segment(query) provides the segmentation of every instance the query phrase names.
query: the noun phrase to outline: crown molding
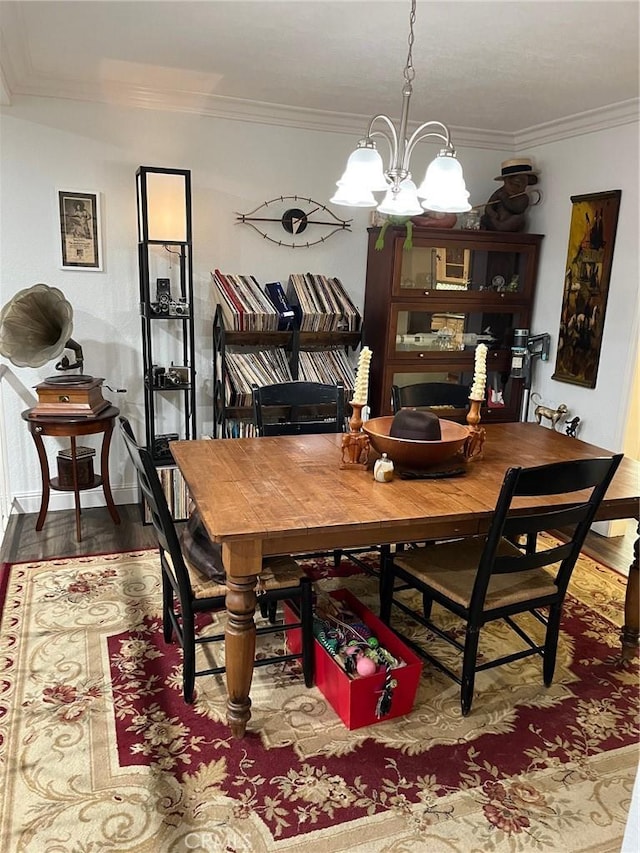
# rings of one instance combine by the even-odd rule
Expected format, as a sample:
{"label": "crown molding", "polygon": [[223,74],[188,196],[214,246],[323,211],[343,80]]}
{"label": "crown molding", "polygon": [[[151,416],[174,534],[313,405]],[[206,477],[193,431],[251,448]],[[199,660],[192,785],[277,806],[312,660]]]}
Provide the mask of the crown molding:
{"label": "crown molding", "polygon": [[[317,132],[327,132],[361,136],[368,125],[370,116],[309,109],[215,95],[208,92],[153,89],[118,81],[103,81],[99,83],[68,78],[52,80],[37,72],[27,56],[22,54],[18,62],[0,63],[0,103],[11,104],[13,96],[57,98],[115,105],[126,107],[186,114]],[[494,131],[476,128],[450,127],[456,146],[516,152],[537,146],[638,121],[640,117],[640,99],[633,99],[513,132]],[[12,73],[16,64],[21,70],[20,75]]]}
{"label": "crown molding", "polygon": [[518,131],[514,135],[517,150],[527,149],[544,144],[608,129],[627,124],[636,123],[640,120],[640,99],[631,99],[603,107],[528,128]]}

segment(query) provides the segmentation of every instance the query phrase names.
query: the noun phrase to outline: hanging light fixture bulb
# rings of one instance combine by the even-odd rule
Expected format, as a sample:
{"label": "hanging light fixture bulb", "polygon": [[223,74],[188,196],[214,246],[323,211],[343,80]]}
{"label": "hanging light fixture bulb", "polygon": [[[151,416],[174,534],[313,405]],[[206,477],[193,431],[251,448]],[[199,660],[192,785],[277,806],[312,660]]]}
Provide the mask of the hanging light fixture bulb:
{"label": "hanging light fixture bulb", "polygon": [[[403,98],[400,125],[398,131],[389,117],[383,114],[376,115],[370,121],[366,137],[360,140],[355,150],[350,156],[344,173],[337,183],[338,190],[331,199],[332,203],[349,206],[375,207],[382,213],[403,216],[418,215],[424,209],[440,212],[460,213],[471,209],[461,168],[447,126],[437,121],[429,121],[422,124],[407,138],[409,107],[415,73],[412,62],[416,0],[412,0],[409,22],[408,54],[404,72],[405,82],[402,91]],[[441,140],[445,146],[431,163],[419,188],[413,182],[410,167],[411,157],[416,144],[432,137]],[[390,166],[385,170],[374,139],[378,135],[387,141],[390,151]],[[383,202],[379,204],[373,193],[381,191],[386,193]],[[386,129],[373,129],[377,122],[386,125]]]}

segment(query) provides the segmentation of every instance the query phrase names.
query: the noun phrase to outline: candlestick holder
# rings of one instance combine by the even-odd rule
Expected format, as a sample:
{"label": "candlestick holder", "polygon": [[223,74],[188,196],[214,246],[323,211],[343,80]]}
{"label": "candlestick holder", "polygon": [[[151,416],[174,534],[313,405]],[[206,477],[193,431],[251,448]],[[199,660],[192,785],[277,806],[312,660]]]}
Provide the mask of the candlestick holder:
{"label": "candlestick holder", "polygon": [[469,425],[469,434],[465,442],[463,449],[464,458],[468,461],[475,459],[481,458],[486,435],[485,429],[479,426],[481,415],[480,413],[482,401],[470,398],[470,405],[466,420]]}
{"label": "candlestick holder", "polygon": [[342,437],[342,457],[340,467],[342,469],[355,468],[366,469],[370,451],[370,439],[362,430],[362,418],[361,413],[365,403],[353,401],[349,404],[353,410],[349,422],[350,431]]}

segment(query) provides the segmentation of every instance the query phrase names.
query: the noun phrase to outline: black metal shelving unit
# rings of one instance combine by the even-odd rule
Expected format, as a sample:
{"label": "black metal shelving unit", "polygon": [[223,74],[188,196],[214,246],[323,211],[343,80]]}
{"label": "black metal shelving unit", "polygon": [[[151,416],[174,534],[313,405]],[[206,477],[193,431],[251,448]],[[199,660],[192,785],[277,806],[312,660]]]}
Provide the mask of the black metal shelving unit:
{"label": "black metal shelving unit", "polygon": [[226,359],[228,350],[281,348],[285,350],[293,379],[298,379],[300,351],[324,351],[335,348],[350,349],[354,350],[360,345],[361,335],[360,331],[302,331],[297,328],[285,331],[239,331],[226,329],[220,306],[217,306],[213,323],[213,367],[214,389],[213,412],[214,438],[225,437],[227,421],[237,421],[252,422],[252,410],[250,406],[228,405],[226,401],[225,388],[227,369]]}
{"label": "black metal shelving unit", "polygon": [[[186,517],[188,509],[188,496],[168,446],[170,440],[196,438],[196,385],[193,301],[191,202],[190,171],[186,170],[140,167],[136,173],[138,213],[138,250],[141,330],[142,334],[144,387],[145,440],[161,476],[170,507],[176,520]],[[176,231],[183,233],[155,237],[153,215],[150,222],[151,206],[162,204],[162,196],[153,187],[154,181],[171,181],[173,177],[184,186],[184,221]],[[174,200],[169,192],[166,204]]]}

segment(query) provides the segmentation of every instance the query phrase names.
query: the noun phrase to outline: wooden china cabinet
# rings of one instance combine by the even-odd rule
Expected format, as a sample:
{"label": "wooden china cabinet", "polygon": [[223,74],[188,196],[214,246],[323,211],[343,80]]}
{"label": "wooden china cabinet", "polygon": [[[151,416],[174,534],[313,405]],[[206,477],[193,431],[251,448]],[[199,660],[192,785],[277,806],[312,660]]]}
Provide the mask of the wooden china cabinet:
{"label": "wooden china cabinet", "polygon": [[[372,349],[369,398],[372,417],[391,414],[391,386],[425,382],[453,382],[471,386],[477,343],[485,342],[489,349],[487,364],[487,398],[481,410],[484,421],[518,421],[523,393],[522,380],[510,378],[511,350],[514,329],[530,327],[542,235],[524,233],[514,234],[473,230],[413,228],[413,247],[405,250],[406,229],[402,226],[387,228],[382,251],[374,248],[381,228],[370,228],[363,324],[363,343]],[[441,413],[449,419],[464,421],[464,410]]]}

